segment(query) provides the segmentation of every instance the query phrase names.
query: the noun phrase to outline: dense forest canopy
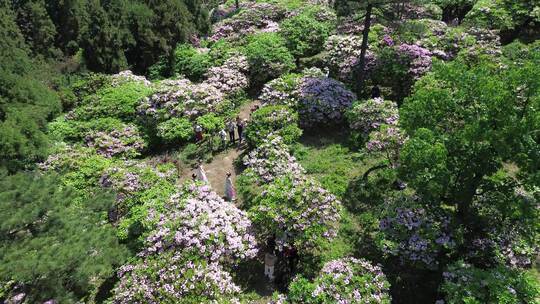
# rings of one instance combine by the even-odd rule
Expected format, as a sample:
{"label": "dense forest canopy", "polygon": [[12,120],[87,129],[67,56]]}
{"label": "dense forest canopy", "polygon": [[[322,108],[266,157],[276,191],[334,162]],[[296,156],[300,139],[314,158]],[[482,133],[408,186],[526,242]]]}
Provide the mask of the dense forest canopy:
{"label": "dense forest canopy", "polygon": [[536,0],[366,0],[362,1],[260,0],[0,0],[0,301],[11,304],[42,303],[401,303],[469,304],[476,303],[540,303],[540,2]]}

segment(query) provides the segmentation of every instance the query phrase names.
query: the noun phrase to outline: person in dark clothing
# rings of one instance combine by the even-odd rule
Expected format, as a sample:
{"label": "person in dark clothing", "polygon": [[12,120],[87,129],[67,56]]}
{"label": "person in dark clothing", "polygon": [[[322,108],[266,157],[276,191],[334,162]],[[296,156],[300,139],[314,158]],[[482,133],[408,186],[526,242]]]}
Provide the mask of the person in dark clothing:
{"label": "person in dark clothing", "polygon": [[376,85],[372,87],[371,94],[371,98],[379,98],[381,97],[381,93],[380,88]]}
{"label": "person in dark clothing", "polygon": [[276,252],[275,251],[276,242],[275,239],[275,235],[273,235],[267,239],[267,250],[272,253]]}
{"label": "person in dark clothing", "polygon": [[239,118],[241,117],[237,117],[236,120],[236,125],[238,134],[239,144],[243,143],[242,142],[243,133],[244,125],[245,125],[243,121]]}
{"label": "person in dark clothing", "polygon": [[233,145],[235,142],[235,130],[236,126],[233,120],[230,120],[227,124],[227,128],[229,133],[230,141]]}

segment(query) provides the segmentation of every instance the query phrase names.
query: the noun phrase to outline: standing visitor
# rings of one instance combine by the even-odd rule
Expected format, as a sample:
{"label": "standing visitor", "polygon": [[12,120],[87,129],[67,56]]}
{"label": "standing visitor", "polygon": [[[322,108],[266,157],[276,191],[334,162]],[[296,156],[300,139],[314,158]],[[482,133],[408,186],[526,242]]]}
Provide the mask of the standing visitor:
{"label": "standing visitor", "polygon": [[265,255],[265,260],[264,273],[267,278],[271,281],[275,280],[274,279],[274,271],[277,258],[274,252],[266,252]]}
{"label": "standing visitor", "polygon": [[221,129],[221,132],[220,130],[219,134],[221,141],[222,148],[224,149],[226,148],[227,134],[225,130],[226,129]]}
{"label": "standing visitor", "polygon": [[239,144],[243,143],[242,142],[243,132],[244,126],[244,122],[239,118],[241,117],[237,117],[236,120],[236,125],[238,133]]}
{"label": "standing visitor", "polygon": [[380,88],[376,85],[372,87],[371,93],[371,97],[372,99],[379,98],[380,98],[381,94]]}
{"label": "standing visitor", "polygon": [[235,142],[235,124],[233,120],[230,120],[227,124],[227,128],[228,130],[231,143],[234,144]]}
{"label": "standing visitor", "polygon": [[204,182],[204,183],[209,185],[209,181],[208,180],[204,169],[202,165],[202,163],[199,163],[197,170],[197,177],[200,181]]}
{"label": "standing visitor", "polygon": [[203,137],[203,130],[202,126],[201,126],[197,124],[194,129],[195,133],[195,138],[197,143],[198,142],[202,141]]}
{"label": "standing visitor", "polygon": [[226,200],[230,202],[234,202],[236,199],[236,193],[231,177],[231,173],[229,172],[228,171],[226,175],[225,188],[225,192]]}

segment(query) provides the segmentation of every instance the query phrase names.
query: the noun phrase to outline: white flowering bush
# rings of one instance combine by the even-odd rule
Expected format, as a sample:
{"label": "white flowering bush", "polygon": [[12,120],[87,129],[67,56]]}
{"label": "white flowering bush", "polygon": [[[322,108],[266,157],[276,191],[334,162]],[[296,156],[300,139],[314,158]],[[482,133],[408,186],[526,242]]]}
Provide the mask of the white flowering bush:
{"label": "white flowering bush", "polygon": [[221,261],[227,259],[243,259],[256,257],[257,247],[252,230],[252,225],[245,212],[237,208],[233,203],[225,201],[214,192],[206,185],[189,184],[183,191],[172,196],[167,205],[166,211],[162,213],[156,213],[157,224],[154,230],[145,241],[146,246],[141,254],[146,256],[169,250],[182,250],[196,254],[211,261]]}
{"label": "white flowering bush", "polygon": [[295,109],[297,105],[294,96],[294,90],[296,89],[300,76],[296,74],[288,74],[275,79],[265,84],[259,96],[259,100],[265,105],[283,105],[288,106]]}
{"label": "white flowering bush", "polygon": [[271,183],[263,186],[263,192],[255,199],[255,203],[249,210],[250,217],[256,228],[259,237],[262,241],[275,234],[278,238],[277,243],[279,249],[286,247],[294,247],[301,251],[307,251],[314,247],[318,241],[335,237],[337,233],[337,226],[340,220],[341,202],[334,196],[312,179],[301,176],[296,177],[289,174],[276,179]]}
{"label": "white flowering bush", "polygon": [[133,72],[129,70],[125,70],[111,76],[112,80],[111,81],[111,86],[116,87],[128,82],[136,82],[142,84],[146,86],[150,86],[153,84],[143,76],[140,76],[133,74]]}
{"label": "white flowering bush", "polygon": [[296,91],[298,102],[298,109],[300,117],[300,124],[304,127],[310,127],[324,125],[335,125],[343,122],[345,112],[349,109],[356,98],[355,94],[348,90],[343,83],[331,78],[323,77],[303,77],[300,82]]}
{"label": "white flowering bush", "polygon": [[232,281],[232,276],[217,263],[208,261],[184,254],[180,252],[171,251],[156,255],[150,256],[140,260],[135,263],[122,266],[118,272],[120,281],[113,291],[112,302],[117,304],[140,303],[150,303],[154,304],[169,303],[205,303],[213,301],[225,302],[240,292],[240,288]]}
{"label": "white flowering bush", "polygon": [[97,131],[99,132],[90,132],[86,135],[85,140],[86,145],[96,150],[98,154],[108,157],[112,157],[116,156],[124,158],[133,158],[139,156],[142,150],[146,147],[146,143],[141,136],[137,127],[133,125],[127,125],[123,128],[119,129],[115,129],[109,132]]}
{"label": "white flowering bush", "polygon": [[289,293],[288,297],[289,303],[363,303],[367,304],[378,303],[391,303],[391,297],[389,294],[389,289],[390,285],[380,266],[374,265],[363,259],[351,258],[343,258],[327,262],[312,283],[301,277],[295,279],[289,287]]}

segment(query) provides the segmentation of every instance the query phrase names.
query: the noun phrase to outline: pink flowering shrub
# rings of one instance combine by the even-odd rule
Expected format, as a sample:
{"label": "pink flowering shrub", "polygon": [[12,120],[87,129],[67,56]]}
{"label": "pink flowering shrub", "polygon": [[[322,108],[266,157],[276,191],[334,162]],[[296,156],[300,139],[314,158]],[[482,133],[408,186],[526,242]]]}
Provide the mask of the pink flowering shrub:
{"label": "pink flowering shrub", "polygon": [[212,301],[223,301],[239,293],[241,289],[233,283],[231,275],[222,268],[219,264],[187,255],[181,252],[170,251],[155,255],[146,257],[133,264],[124,265],[119,269],[118,274],[120,281],[113,291],[112,303],[122,304],[135,303],[179,303],[206,303]]}
{"label": "pink flowering shrub", "polygon": [[[354,70],[359,63],[359,56],[360,58],[362,40],[360,36],[346,35],[333,35],[328,38],[325,45],[325,49],[326,53],[325,62],[332,72],[332,75],[335,75],[341,81],[352,83]],[[375,66],[376,62],[374,53],[368,50],[366,54],[366,64],[364,73],[369,73]]]}
{"label": "pink flowering shrub", "polygon": [[158,91],[149,97],[143,98],[140,102],[138,107],[139,113],[147,117],[158,120],[166,120],[173,117],[179,117],[186,116],[190,118],[194,118],[216,110],[225,99],[224,93],[214,86],[207,83],[195,84],[185,79],[174,81],[163,81]]}
{"label": "pink flowering shrub", "polygon": [[278,22],[285,17],[285,9],[275,4],[269,3],[246,2],[242,4],[240,12],[227,19],[219,22],[214,26],[213,33],[209,38],[210,41],[217,41],[221,39],[234,40],[241,38],[249,34],[253,34],[259,32],[275,32],[279,30]]}
{"label": "pink flowering shrub", "polygon": [[366,145],[367,150],[371,152],[380,152],[384,154],[386,158],[389,162],[391,167],[395,169],[398,165],[398,162],[401,149],[407,140],[408,138],[400,128],[396,126],[387,125],[383,125],[379,127],[379,129],[370,133],[368,141]]}
{"label": "pink flowering shrub", "polygon": [[252,225],[245,212],[237,208],[233,203],[225,201],[206,185],[201,186],[194,184],[186,185],[184,191],[176,194],[171,197],[164,212],[158,215],[156,227],[146,240],[146,247],[140,255],[147,256],[169,250],[181,250],[193,253],[214,262],[223,260],[252,258],[256,256],[258,250],[252,231]]}
{"label": "pink flowering shrub", "polygon": [[104,170],[99,180],[99,186],[105,189],[112,189],[116,194],[116,202],[114,211],[109,214],[109,221],[117,224],[117,234],[120,239],[126,239],[129,237],[138,237],[140,233],[143,235],[153,228],[153,224],[147,219],[147,215],[153,210],[164,211],[164,203],[171,195],[177,191],[178,176],[175,166],[171,163],[153,165],[147,162],[125,161],[113,165]]}
{"label": "pink flowering shrub", "polygon": [[373,131],[377,130],[380,126],[384,124],[392,126],[396,126],[398,122],[399,116],[397,105],[394,102],[380,98],[377,98],[364,101],[355,102],[351,109],[346,114],[349,125],[351,129],[362,134],[362,136],[368,136]]}
{"label": "pink flowering shrub", "polygon": [[327,262],[312,283],[301,277],[296,278],[289,287],[289,302],[292,303],[320,303],[363,303],[367,304],[376,303],[391,303],[391,297],[389,294],[389,289],[390,285],[380,266],[375,266],[366,260],[349,257],[350,258],[343,258]]}
{"label": "pink flowering shrub", "polygon": [[356,98],[355,94],[350,91],[340,82],[331,78],[323,77],[304,77],[299,83],[296,93],[298,97],[298,109],[300,117],[300,124],[305,127],[311,127],[319,125],[334,125],[343,122],[345,112],[351,107],[352,103]]}
{"label": "pink flowering shrub", "polygon": [[456,237],[451,230],[449,217],[442,212],[434,212],[416,204],[406,197],[402,197],[391,201],[383,212],[379,225],[380,233],[377,239],[376,244],[386,257],[394,257],[398,259],[402,265],[410,266],[427,269],[436,269],[439,264],[441,256],[456,248]]}
{"label": "pink flowering shrub", "polygon": [[271,183],[263,186],[263,191],[255,200],[254,204],[249,211],[250,216],[257,230],[259,239],[264,240],[273,235],[278,237],[277,241],[278,249],[294,246],[300,251],[307,251],[314,247],[318,241],[335,237],[337,233],[337,227],[340,219],[341,203],[337,198],[322,187],[312,179],[301,176],[293,176],[289,174],[276,179]]}
{"label": "pink flowering shrub", "polygon": [[288,147],[284,144],[282,139],[278,136],[273,136],[269,135],[252,151],[248,155],[244,157],[243,161],[244,165],[248,167],[244,174],[256,178],[258,184],[262,185],[272,181],[278,177],[289,173],[296,176],[304,175],[305,171],[292,155],[289,152]]}
{"label": "pink flowering shrub", "polygon": [[137,127],[133,125],[127,125],[121,129],[115,129],[109,132],[104,132],[100,131],[96,132],[91,132],[86,135],[85,140],[86,145],[96,150],[98,154],[109,157],[133,158],[139,156],[142,150],[146,147],[146,143],[141,136]]}
{"label": "pink flowering shrub", "polygon": [[297,100],[298,100],[297,91],[298,86],[302,78],[309,77],[313,78],[318,77],[326,77],[327,73],[317,68],[310,68],[302,71],[301,74],[292,73],[283,75],[265,84],[258,99],[265,105],[281,105],[288,106],[294,109],[298,107]]}
{"label": "pink flowering shrub", "polygon": [[246,57],[242,55],[239,55],[229,58],[222,66],[209,68],[206,74],[206,80],[202,82],[214,87],[226,95],[238,93],[247,88],[249,84],[249,80],[246,73],[249,71],[249,65]]}

